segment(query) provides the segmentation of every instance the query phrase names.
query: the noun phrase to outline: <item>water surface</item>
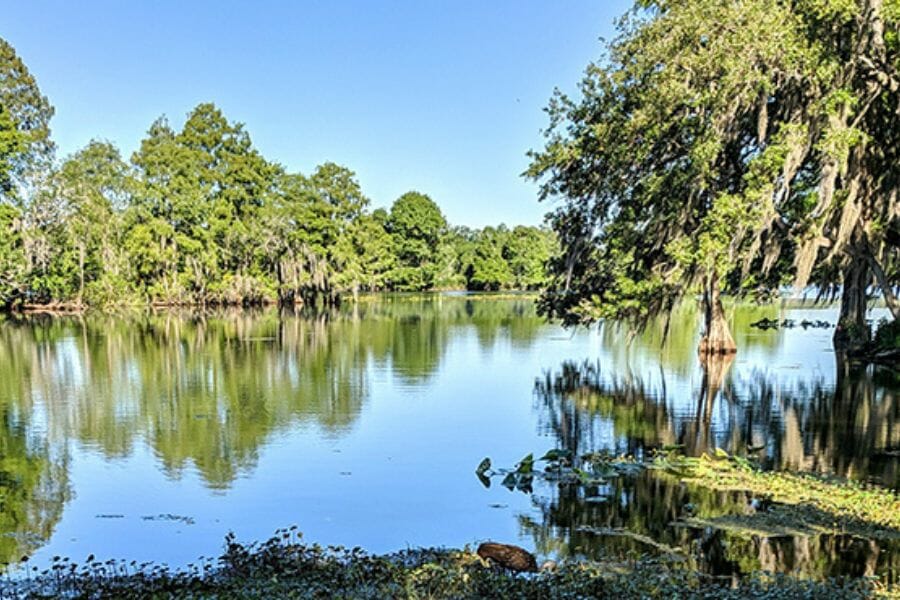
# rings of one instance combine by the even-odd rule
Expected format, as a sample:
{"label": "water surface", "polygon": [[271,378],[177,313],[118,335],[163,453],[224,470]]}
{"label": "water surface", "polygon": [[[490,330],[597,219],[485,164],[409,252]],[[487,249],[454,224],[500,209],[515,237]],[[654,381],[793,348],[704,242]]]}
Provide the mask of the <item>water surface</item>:
{"label": "water surface", "polygon": [[688,307],[678,312],[665,345],[658,327],[634,338],[614,327],[569,332],[536,317],[530,297],[435,296],[375,298],[329,315],[310,316],[273,310],[11,318],[0,325],[0,563],[14,563],[27,554],[34,565],[47,565],[54,555],[166,562],[175,566],[220,553],[225,534],[233,530],[241,540],[263,539],[279,528],[296,523],[310,542],[359,546],[378,553],[414,546],[459,546],[490,538],[519,544],[545,555],[580,557],[653,551],[632,539],[592,534],[591,527],[623,527],[669,545],[691,548],[711,573],[732,574],[763,568],[820,577],[845,573],[896,576],[898,554],[892,544],[834,536],[753,536],[672,526],[688,503],[739,511],[753,499],[745,494],[703,494],[646,474],[610,481],[607,502],[586,501],[583,490],[540,484],[529,494],[481,484],[472,472],[484,456],[509,467],[525,454],[562,446],[579,453],[603,450],[640,456],[663,445],[680,444],[692,455],[718,447],[740,454],[753,453],[766,467],[834,474],[900,488],[900,383],[887,371],[853,368],[837,360],[831,349],[831,329],[755,330],[748,323],[763,317],[835,321],[834,309],[737,308],[731,313],[740,353],[712,379],[696,359],[697,313]]}

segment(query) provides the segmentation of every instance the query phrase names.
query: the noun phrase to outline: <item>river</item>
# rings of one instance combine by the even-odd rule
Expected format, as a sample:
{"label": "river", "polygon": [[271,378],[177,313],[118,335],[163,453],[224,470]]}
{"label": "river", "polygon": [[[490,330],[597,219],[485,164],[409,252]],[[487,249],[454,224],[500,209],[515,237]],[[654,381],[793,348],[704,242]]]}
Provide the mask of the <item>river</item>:
{"label": "river", "polygon": [[[421,546],[460,546],[490,539],[519,544],[550,558],[632,555],[654,549],[630,537],[595,535],[590,528],[623,528],[668,545],[692,548],[708,571],[727,575],[762,568],[820,578],[837,574],[877,574],[896,579],[899,560],[896,544],[841,536],[767,535],[690,530],[672,525],[687,503],[737,511],[753,499],[745,494],[697,494],[647,473],[612,480],[600,492],[607,499],[585,498],[583,491],[542,483],[529,493],[479,481],[473,470],[486,455],[498,466],[512,466],[525,455],[553,448],[643,456],[660,446],[679,445],[689,454],[723,450],[752,457],[765,467],[834,475],[900,488],[900,379],[888,370],[855,368],[837,360],[831,346],[832,328],[800,327],[802,321],[836,321],[834,308],[737,307],[730,310],[739,354],[712,374],[697,359],[698,318],[691,306],[677,310],[664,343],[661,324],[635,336],[615,326],[567,331],[536,316],[531,296],[445,295],[367,297],[332,314],[308,315],[270,310],[175,311],[7,318],[0,326],[0,562],[47,566],[54,556],[162,562],[176,567],[220,553],[228,531],[245,541],[266,539],[277,529],[296,524],[308,543],[360,546],[376,553]],[[759,318],[793,319],[797,327],[763,331],[749,326]]]}

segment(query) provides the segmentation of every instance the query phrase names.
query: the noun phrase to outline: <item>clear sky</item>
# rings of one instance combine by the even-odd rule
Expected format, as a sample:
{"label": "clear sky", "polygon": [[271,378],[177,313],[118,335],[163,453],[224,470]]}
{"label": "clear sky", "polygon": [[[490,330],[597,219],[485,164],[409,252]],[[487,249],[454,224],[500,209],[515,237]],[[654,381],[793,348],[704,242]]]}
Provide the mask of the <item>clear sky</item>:
{"label": "clear sky", "polygon": [[443,209],[451,223],[478,226],[490,224],[538,224],[548,207],[536,201],[536,187],[519,176],[528,163],[524,152],[541,145],[540,130],[547,124],[543,109],[555,86],[572,92],[588,62],[600,57],[600,37],[613,37],[613,21],[631,5],[628,0],[447,0],[291,1],[157,0],[153,1],[33,0],[8,3],[0,16],[0,34],[16,48],[57,110],[52,130],[62,156],[97,138],[111,140],[129,157],[153,120],[164,114],[179,128],[187,112],[199,102],[214,101],[230,120],[243,122],[263,155],[303,174],[328,159],[353,169],[374,206],[387,206],[403,192],[413,189],[429,194]]}

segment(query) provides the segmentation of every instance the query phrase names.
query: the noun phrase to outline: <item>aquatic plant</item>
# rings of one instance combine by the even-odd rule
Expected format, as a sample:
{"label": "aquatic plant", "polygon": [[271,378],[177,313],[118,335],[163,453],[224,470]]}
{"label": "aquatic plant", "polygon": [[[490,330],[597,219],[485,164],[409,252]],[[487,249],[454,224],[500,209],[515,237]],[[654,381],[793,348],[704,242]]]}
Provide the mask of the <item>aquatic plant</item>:
{"label": "aquatic plant", "polygon": [[696,458],[686,457],[670,453],[662,453],[653,460],[652,467],[678,476],[688,483],[718,490],[740,490],[754,492],[769,497],[773,501],[801,509],[794,512],[800,520],[802,512],[806,519],[813,508],[830,518],[832,526],[844,529],[864,529],[867,533],[881,537],[900,537],[900,498],[891,490],[854,481],[781,471],[764,471],[745,458],[729,455],[719,449],[713,456],[704,454]]}

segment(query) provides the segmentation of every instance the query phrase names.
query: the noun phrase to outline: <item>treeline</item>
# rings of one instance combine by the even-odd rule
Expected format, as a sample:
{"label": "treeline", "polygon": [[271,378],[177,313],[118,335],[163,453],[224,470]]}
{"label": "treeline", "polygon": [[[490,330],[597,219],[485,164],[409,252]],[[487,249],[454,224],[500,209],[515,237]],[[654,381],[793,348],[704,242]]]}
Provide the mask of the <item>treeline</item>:
{"label": "treeline", "polygon": [[0,176],[0,307],[40,304],[92,305],[99,306],[131,303],[175,304],[334,303],[343,295],[371,291],[536,289],[545,282],[544,266],[557,246],[552,232],[534,227],[488,227],[480,230],[450,226],[435,201],[414,190],[399,197],[389,209],[372,209],[352,170],[329,161],[308,175],[293,173],[260,155],[242,124],[229,121],[214,104],[198,104],[179,131],[162,118],[153,123],[129,162],[110,142],[95,141],[58,163],[54,160],[48,125],[53,109],[10,46],[1,40],[0,88]]}

